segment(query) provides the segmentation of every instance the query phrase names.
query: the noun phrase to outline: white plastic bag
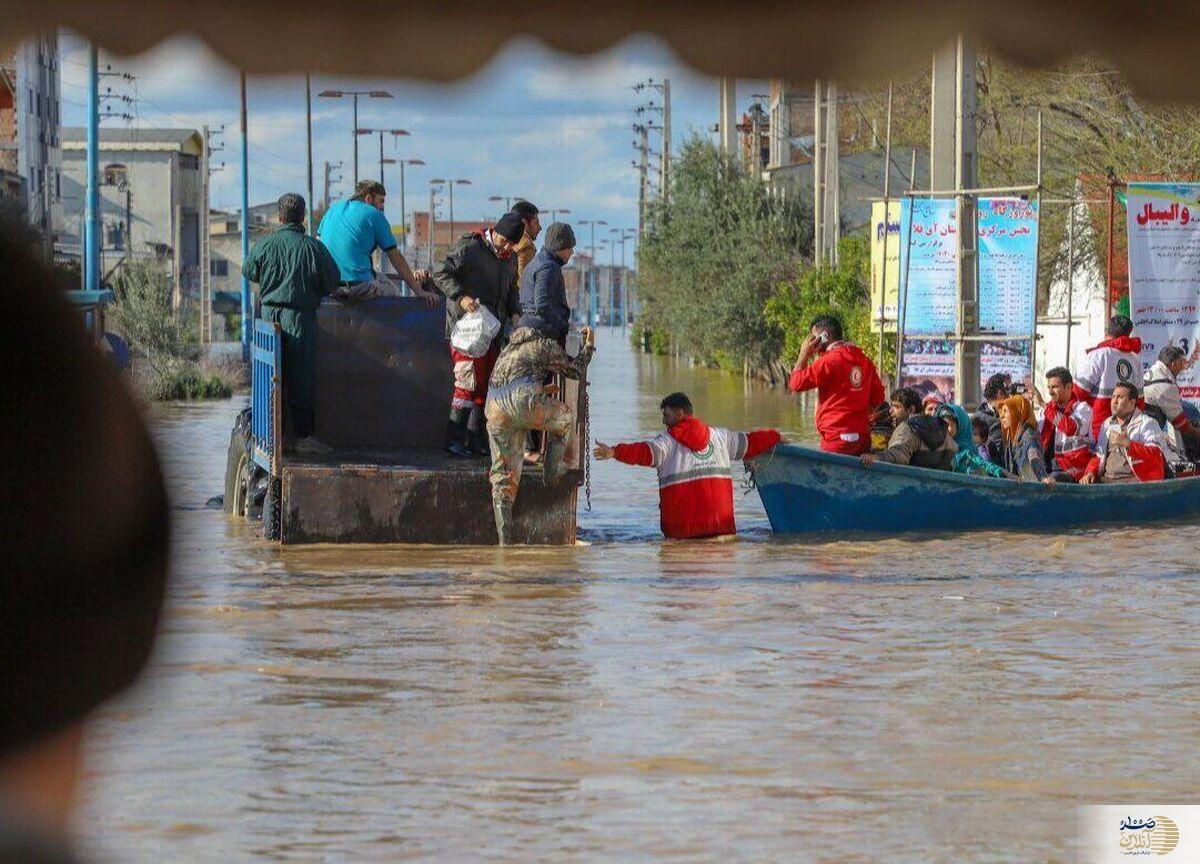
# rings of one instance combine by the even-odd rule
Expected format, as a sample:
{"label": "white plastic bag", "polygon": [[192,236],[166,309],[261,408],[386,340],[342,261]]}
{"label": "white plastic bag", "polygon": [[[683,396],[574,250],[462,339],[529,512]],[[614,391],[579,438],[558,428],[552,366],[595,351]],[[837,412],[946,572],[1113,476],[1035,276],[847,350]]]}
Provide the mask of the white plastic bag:
{"label": "white plastic bag", "polygon": [[451,345],[459,351],[471,357],[481,357],[486,353],[500,329],[500,322],[482,303],[477,310],[465,314],[455,323],[451,337]]}

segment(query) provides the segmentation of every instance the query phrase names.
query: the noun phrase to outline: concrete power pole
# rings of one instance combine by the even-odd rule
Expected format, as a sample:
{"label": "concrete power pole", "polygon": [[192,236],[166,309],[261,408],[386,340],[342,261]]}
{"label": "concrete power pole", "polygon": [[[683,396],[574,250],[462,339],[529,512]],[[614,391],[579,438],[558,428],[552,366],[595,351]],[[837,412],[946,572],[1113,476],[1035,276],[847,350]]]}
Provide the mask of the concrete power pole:
{"label": "concrete power pole", "polygon": [[211,313],[212,309],[211,294],[211,260],[209,226],[210,162],[210,130],[206,124],[202,129],[202,151],[201,168],[202,192],[202,212],[200,216],[200,282],[199,337],[202,345],[211,342],[212,332]]}
{"label": "concrete power pole", "polygon": [[[669,192],[671,145],[671,111],[670,80],[664,78],[662,84],[663,109],[662,122],[662,132],[660,192],[663,202],[669,202]],[[643,178],[643,197],[645,182]],[[639,223],[639,231],[642,224]]]}
{"label": "concrete power pole", "polygon": [[719,83],[719,117],[717,130],[719,137],[719,150],[722,156],[737,160],[738,156],[737,147],[736,90],[736,78],[722,77]]}
{"label": "concrete power pole", "polygon": [[814,183],[814,257],[817,264],[836,265],[838,243],[840,232],[840,211],[838,103],[836,82],[822,82],[818,80],[815,85],[813,149]]}
{"label": "concrete power pole", "polygon": [[341,182],[342,177],[332,177],[332,171],[341,169],[342,165],[341,161],[336,162],[324,161],[324,180],[323,203],[322,210],[327,211],[331,203],[331,184]]}
{"label": "concrete power pole", "polygon": [[977,270],[976,195],[961,192],[978,188],[976,141],[976,67],[973,48],[960,36],[933,56],[931,106],[931,188],[936,191],[954,190],[957,194],[958,286],[957,342],[955,373],[955,400],[972,407],[979,402],[981,387]]}

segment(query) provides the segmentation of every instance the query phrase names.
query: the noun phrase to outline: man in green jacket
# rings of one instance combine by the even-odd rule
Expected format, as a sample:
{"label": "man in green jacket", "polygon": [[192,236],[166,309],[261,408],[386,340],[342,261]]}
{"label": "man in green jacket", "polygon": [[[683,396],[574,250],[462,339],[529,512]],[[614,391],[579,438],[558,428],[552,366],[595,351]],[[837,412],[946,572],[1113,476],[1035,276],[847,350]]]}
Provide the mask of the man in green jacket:
{"label": "man in green jacket", "polygon": [[298,450],[315,449],[310,439],[315,427],[315,377],[317,330],[316,311],[323,297],[331,293],[338,285],[339,270],[332,256],[322,243],[306,234],[304,224],[306,205],[303,196],[289,192],[278,200],[278,211],[281,225],[275,232],[258,242],[243,265],[243,275],[259,285],[262,319],[280,324],[282,333],[282,377],[292,437]]}

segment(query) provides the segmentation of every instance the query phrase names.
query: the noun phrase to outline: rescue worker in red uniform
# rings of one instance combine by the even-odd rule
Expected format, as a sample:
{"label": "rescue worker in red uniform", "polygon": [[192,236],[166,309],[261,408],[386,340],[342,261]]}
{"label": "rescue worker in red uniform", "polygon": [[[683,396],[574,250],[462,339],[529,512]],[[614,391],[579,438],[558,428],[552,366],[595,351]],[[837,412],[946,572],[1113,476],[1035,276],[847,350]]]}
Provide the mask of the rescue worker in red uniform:
{"label": "rescue worker in red uniform", "polygon": [[1106,339],[1087,351],[1080,370],[1074,376],[1074,391],[1076,398],[1090,406],[1092,410],[1091,438],[1098,443],[1101,429],[1106,419],[1112,414],[1111,401],[1116,384],[1132,384],[1136,391],[1143,379],[1143,366],[1140,358],[1141,340],[1131,335],[1133,328],[1132,322],[1127,316],[1113,315],[1106,326]]}
{"label": "rescue worker in red uniform", "polygon": [[733,504],[732,462],[754,458],[782,441],[777,430],[762,430],[746,433],[708,426],[694,416],[693,405],[684,393],[673,393],[663,399],[660,405],[666,430],[650,441],[611,446],[598,441],[593,453],[598,460],[614,458],[623,463],[656,468],[659,480],[661,529],[669,539],[691,539],[736,534]]}
{"label": "rescue worker in red uniform", "polygon": [[873,363],[858,346],[844,339],[841,321],[831,315],[821,315],[814,320],[789,380],[789,388],[795,392],[818,389],[816,423],[822,450],[856,456],[868,452],[871,447],[871,423],[874,412],[886,399],[884,388]]}

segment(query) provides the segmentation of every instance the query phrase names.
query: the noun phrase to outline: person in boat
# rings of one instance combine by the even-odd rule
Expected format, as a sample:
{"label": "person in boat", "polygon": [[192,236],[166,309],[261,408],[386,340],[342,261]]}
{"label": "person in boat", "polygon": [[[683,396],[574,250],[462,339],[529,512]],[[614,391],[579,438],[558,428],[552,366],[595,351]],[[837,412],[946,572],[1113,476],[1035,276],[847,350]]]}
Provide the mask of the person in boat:
{"label": "person in boat", "polygon": [[890,411],[895,427],[886,449],[878,453],[867,453],[859,456],[865,468],[876,461],[951,471],[958,448],[954,438],[949,435],[946,424],[939,418],[923,414],[920,396],[913,388],[903,387],[893,392],[890,399]]}
{"label": "person in boat", "polygon": [[[463,315],[485,307],[503,324],[519,314],[520,308],[516,277],[516,261],[511,250],[524,237],[525,226],[520,214],[510,212],[499,219],[493,227],[465,234],[457,241],[433,273],[434,283],[447,299],[447,338],[452,334],[454,326]],[[462,458],[488,455],[484,408],[489,380],[499,355],[502,330],[482,356],[472,357],[450,347],[455,379],[444,449],[452,455]]]}
{"label": "person in boat", "polygon": [[1000,423],[1005,442],[1004,469],[1021,482],[1054,482],[1046,466],[1041,442],[1037,434],[1034,410],[1031,402],[1024,395],[1018,394],[1007,398],[1000,407]]}
{"label": "person in boat", "polygon": [[1111,394],[1111,414],[1106,420],[1096,441],[1096,453],[1079,482],[1086,484],[1097,482],[1149,482],[1164,479],[1166,466],[1163,454],[1163,433],[1160,425],[1137,407],[1138,391],[1132,383],[1122,381],[1115,385]]}
{"label": "person in boat", "polygon": [[1160,352],[1156,361],[1145,374],[1143,384],[1145,412],[1155,418],[1164,428],[1166,448],[1165,455],[1169,463],[1200,462],[1200,431],[1185,412],[1181,391],[1177,380],[1178,376],[1188,365],[1187,353],[1179,346],[1166,346]]}
{"label": "person in boat", "polygon": [[1092,439],[1098,443],[1101,428],[1111,413],[1111,396],[1117,383],[1129,383],[1137,390],[1143,380],[1143,369],[1139,354],[1142,342],[1139,338],[1132,336],[1133,324],[1127,316],[1113,315],[1105,327],[1106,339],[1088,351],[1080,368],[1075,375],[1074,390],[1078,399],[1087,403],[1092,408]]}
{"label": "person in boat", "polygon": [[544,482],[551,486],[559,481],[562,458],[576,422],[571,408],[557,397],[557,386],[545,382],[556,373],[576,380],[582,376],[594,352],[594,339],[590,329],[584,329],[584,346],[577,358],[570,358],[557,340],[534,327],[520,326],[512,333],[493,370],[485,409],[492,461],[489,476],[499,545],[511,545],[513,508],[518,492],[524,461],[526,437],[530,430],[539,430],[548,436],[543,467]]}
{"label": "person in boat", "polygon": [[279,228],[255,244],[243,266],[243,273],[250,281],[258,284],[262,319],[280,324],[282,356],[282,384],[287,407],[285,437],[288,446],[304,452],[316,449],[311,439],[315,426],[315,395],[318,328],[316,314],[322,299],[338,288],[339,267],[325,245],[305,232],[306,201],[302,196],[289,192],[278,199]]}
{"label": "person in boat", "polygon": [[1005,477],[1006,473],[1003,469],[980,455],[974,444],[972,423],[965,409],[957,404],[946,403],[937,407],[934,416],[946,424],[948,434],[954,439],[958,449],[953,459],[952,468],[957,473],[978,476]]}
{"label": "person in boat", "polygon": [[656,468],[658,474],[661,530],[669,539],[691,539],[736,534],[733,501],[732,463],[737,460],[748,460],[765,453],[781,441],[781,435],[774,429],[740,432],[707,425],[694,415],[694,408],[686,394],[677,391],[661,400],[662,420],[667,429],[649,441],[611,445],[597,442],[593,453],[598,460],[614,459],[626,464]]}
{"label": "person in boat", "polygon": [[986,439],[986,458],[996,464],[1002,464],[1004,459],[1004,440],[999,421],[999,410],[1002,403],[1013,393],[1011,377],[1008,373],[995,373],[985,383],[983,393],[984,401],[979,407],[975,416],[980,417],[988,424],[988,432]]}
{"label": "person in boat", "polygon": [[845,339],[841,321],[833,315],[822,315],[814,319],[789,379],[789,387],[794,393],[817,389],[816,425],[820,438],[819,446],[822,450],[857,456],[870,450],[872,414],[886,396],[875,365],[857,345]]}
{"label": "person in boat", "polygon": [[1094,442],[1092,435],[1092,408],[1077,397],[1071,372],[1063,367],[1055,367],[1046,372],[1048,398],[1039,415],[1039,435],[1044,454],[1053,454],[1052,475],[1060,482],[1077,482],[1085,472],[1093,454]]}
{"label": "person in boat", "polygon": [[985,418],[977,413],[971,416],[972,441],[974,445],[975,450],[982,459],[989,461],[989,451],[987,445],[987,441],[990,430],[990,425]]}
{"label": "person in boat", "polygon": [[945,396],[939,390],[934,390],[925,395],[922,401],[922,413],[929,416],[935,416],[939,408],[945,405],[949,404]]}

